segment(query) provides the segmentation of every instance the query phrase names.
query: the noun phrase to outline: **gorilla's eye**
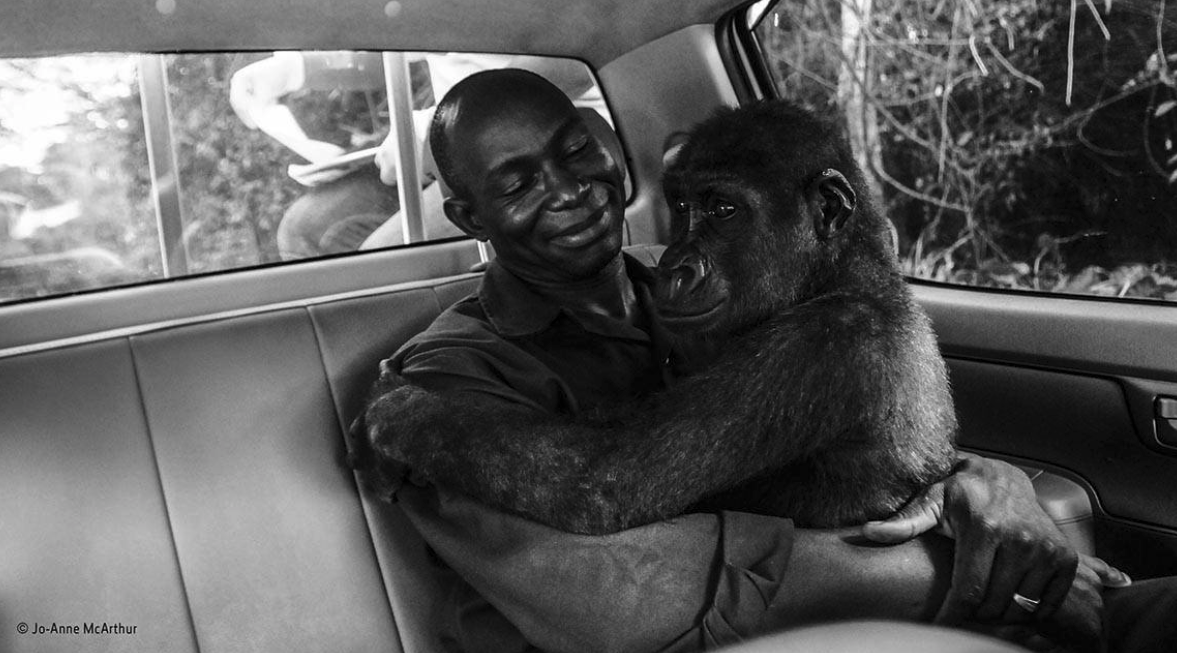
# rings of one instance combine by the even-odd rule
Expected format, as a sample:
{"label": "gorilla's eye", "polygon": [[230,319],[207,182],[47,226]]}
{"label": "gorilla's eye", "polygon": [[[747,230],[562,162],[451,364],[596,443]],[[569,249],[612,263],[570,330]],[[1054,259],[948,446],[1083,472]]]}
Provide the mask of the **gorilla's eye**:
{"label": "gorilla's eye", "polygon": [[673,207],[675,212],[680,215],[687,215],[691,212],[691,207],[690,203],[681,200],[674,203]]}
{"label": "gorilla's eye", "polygon": [[720,219],[727,219],[733,217],[737,211],[735,205],[725,200],[719,199],[714,204],[711,213],[716,217]]}

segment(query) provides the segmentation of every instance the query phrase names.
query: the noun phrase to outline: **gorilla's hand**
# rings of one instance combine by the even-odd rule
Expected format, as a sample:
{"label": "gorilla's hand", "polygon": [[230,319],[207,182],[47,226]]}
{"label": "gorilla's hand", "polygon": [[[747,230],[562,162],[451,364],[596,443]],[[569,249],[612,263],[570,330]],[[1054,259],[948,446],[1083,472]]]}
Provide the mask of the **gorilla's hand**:
{"label": "gorilla's hand", "polygon": [[408,467],[396,459],[388,457],[372,439],[373,433],[368,427],[365,419],[363,414],[354,420],[347,433],[348,454],[347,459],[348,465],[358,472],[362,481],[380,499],[394,502],[396,492],[400,489],[408,472]]}
{"label": "gorilla's hand", "polygon": [[371,400],[364,410],[352,423],[347,434],[348,464],[359,473],[362,481],[381,499],[393,502],[396,493],[404,483],[410,468],[403,453],[405,446],[403,439],[406,429],[398,428],[398,409],[405,397],[419,391],[396,375],[385,373],[376,384]]}

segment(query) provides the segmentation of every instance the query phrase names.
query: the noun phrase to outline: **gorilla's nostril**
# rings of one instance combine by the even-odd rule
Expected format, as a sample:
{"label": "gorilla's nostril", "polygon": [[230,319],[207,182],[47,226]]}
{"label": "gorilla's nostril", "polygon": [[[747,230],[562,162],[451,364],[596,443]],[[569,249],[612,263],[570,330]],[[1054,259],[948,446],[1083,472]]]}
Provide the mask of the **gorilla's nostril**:
{"label": "gorilla's nostril", "polygon": [[678,302],[692,293],[702,285],[704,278],[704,267],[696,260],[675,267],[667,273],[663,283],[663,297],[670,302]]}
{"label": "gorilla's nostril", "polygon": [[690,272],[690,278],[691,282],[688,290],[692,290],[705,280],[708,274],[706,259],[702,255],[689,260],[688,265]]}
{"label": "gorilla's nostril", "polygon": [[672,304],[681,303],[707,283],[708,263],[703,256],[689,248],[668,250],[663,256],[657,269],[656,295],[661,302]]}
{"label": "gorilla's nostril", "polygon": [[684,294],[684,290],[687,286],[687,281],[686,277],[681,268],[672,273],[667,292],[667,298],[673,301],[678,300]]}

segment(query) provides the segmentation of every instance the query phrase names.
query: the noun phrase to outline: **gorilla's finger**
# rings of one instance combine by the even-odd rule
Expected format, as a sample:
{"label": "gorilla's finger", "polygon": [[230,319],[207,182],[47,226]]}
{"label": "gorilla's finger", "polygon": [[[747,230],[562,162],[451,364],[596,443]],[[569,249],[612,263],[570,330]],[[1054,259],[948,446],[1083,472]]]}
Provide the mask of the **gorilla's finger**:
{"label": "gorilla's finger", "polygon": [[1080,564],[1085,566],[1095,572],[1104,587],[1115,588],[1121,588],[1126,587],[1132,584],[1132,579],[1125,573],[1110,565],[1100,558],[1083,554],[1079,554]]}

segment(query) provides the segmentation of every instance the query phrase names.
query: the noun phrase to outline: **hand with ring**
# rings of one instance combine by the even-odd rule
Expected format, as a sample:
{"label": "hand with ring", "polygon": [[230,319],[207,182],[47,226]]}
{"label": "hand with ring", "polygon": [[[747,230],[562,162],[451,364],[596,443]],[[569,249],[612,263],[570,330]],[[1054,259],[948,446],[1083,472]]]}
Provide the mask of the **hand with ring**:
{"label": "hand with ring", "polygon": [[[1049,630],[1079,651],[1087,641],[1099,641],[1101,628],[1102,588],[1129,585],[1129,578],[1100,559],[1079,554],[1040,506],[1029,478],[1021,470],[1000,461],[962,454],[954,474],[927,489],[892,519],[865,525],[863,534],[873,541],[897,542],[931,529],[955,539],[955,557],[951,586],[935,621],[946,625],[979,624]],[[1069,624],[1069,630],[1052,627],[1056,623]]]}
{"label": "hand with ring", "polygon": [[1032,599],[1015,592],[1013,595],[1013,602],[1019,607],[1030,613],[1033,613],[1037,611],[1040,603],[1040,600]]}

